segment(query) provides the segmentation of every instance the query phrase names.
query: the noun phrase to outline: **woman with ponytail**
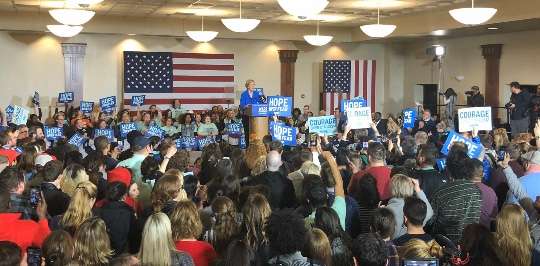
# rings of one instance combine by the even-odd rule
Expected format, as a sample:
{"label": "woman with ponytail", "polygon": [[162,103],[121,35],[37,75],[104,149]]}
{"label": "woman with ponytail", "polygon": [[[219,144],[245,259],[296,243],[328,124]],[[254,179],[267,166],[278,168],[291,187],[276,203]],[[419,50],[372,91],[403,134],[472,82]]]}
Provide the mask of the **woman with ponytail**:
{"label": "woman with ponytail", "polygon": [[233,238],[238,234],[239,228],[236,217],[237,217],[236,208],[232,200],[223,196],[219,196],[213,201],[211,206],[213,213],[212,225],[210,230],[206,231],[203,237],[205,241],[211,243],[218,254],[222,255]]}
{"label": "woman with ponytail", "polygon": [[85,181],[80,183],[75,187],[74,192],[67,210],[63,215],[52,218],[51,225],[52,229],[62,229],[68,232],[73,236],[82,223],[93,216],[92,209],[96,200],[97,192],[97,187],[92,183],[88,181]]}
{"label": "woman with ponytail", "polygon": [[427,242],[420,239],[412,239],[405,243],[400,250],[400,258],[405,259],[433,259],[431,258],[439,259],[443,257],[443,248],[434,240]]}

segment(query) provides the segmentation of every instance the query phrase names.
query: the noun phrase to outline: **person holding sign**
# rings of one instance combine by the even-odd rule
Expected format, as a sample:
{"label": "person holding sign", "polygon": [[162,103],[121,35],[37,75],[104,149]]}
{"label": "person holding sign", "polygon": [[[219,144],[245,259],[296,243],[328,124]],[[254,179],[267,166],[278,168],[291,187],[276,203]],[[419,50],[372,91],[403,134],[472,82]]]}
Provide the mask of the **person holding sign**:
{"label": "person holding sign", "polygon": [[179,128],[175,125],[174,126],[173,120],[171,117],[167,117],[165,121],[165,125],[161,127],[161,128],[166,136],[176,138],[180,133],[181,132]]}
{"label": "person holding sign", "polygon": [[171,109],[168,110],[168,117],[169,117],[173,118],[176,122],[180,121],[180,116],[186,114],[187,112],[188,111],[184,108],[183,108],[179,99],[175,99],[172,104]]}
{"label": "person holding sign", "polygon": [[198,136],[214,136],[218,135],[219,132],[217,126],[213,123],[212,123],[209,115],[205,115],[203,121],[205,122],[204,123],[200,125],[196,132],[197,132]]}
{"label": "person holding sign", "polygon": [[[246,90],[241,94],[240,103],[240,111],[243,115],[242,116],[242,120],[244,128],[245,135],[249,137],[249,117],[246,112],[246,108],[251,105],[260,104],[265,101],[264,96],[259,91],[255,90],[255,81],[252,79],[248,79],[245,83]],[[247,144],[249,144],[249,138],[246,138]]]}

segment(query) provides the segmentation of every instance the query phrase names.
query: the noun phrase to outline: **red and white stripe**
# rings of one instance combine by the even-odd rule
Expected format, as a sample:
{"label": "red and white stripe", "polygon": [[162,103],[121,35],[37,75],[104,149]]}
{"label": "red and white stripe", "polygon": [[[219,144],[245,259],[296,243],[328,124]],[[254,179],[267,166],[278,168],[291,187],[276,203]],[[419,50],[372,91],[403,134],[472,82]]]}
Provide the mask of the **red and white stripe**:
{"label": "red and white stripe", "polygon": [[376,93],[375,89],[376,85],[376,60],[351,60],[351,89],[349,94],[342,95],[341,93],[326,92],[322,94],[323,102],[323,109],[329,114],[333,113],[334,108],[338,108],[342,99],[350,99],[356,97],[363,97],[371,108],[371,112],[375,112],[376,98]]}
{"label": "red and white stripe", "polygon": [[[147,93],[145,99],[145,104],[144,109],[154,104],[159,106],[163,110],[170,108],[173,100],[179,99],[184,109],[198,111],[211,109],[212,106],[221,105],[226,108],[233,105],[235,96],[234,91],[234,54],[212,54],[190,53],[172,53],[173,61],[173,93]],[[126,108],[129,108],[131,97],[141,93],[124,93],[124,104]]]}

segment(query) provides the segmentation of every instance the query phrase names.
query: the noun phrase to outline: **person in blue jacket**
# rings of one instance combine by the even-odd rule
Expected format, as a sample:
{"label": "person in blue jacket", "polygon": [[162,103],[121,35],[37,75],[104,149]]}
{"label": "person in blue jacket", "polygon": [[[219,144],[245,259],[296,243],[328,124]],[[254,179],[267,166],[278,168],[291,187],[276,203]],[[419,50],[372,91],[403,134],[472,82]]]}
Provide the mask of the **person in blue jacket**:
{"label": "person in blue jacket", "polygon": [[242,113],[242,121],[246,138],[246,145],[250,144],[249,143],[249,117],[246,108],[251,105],[258,104],[262,102],[263,95],[259,91],[255,90],[255,81],[252,79],[248,79],[245,83],[246,90],[242,92],[240,99],[240,109]]}

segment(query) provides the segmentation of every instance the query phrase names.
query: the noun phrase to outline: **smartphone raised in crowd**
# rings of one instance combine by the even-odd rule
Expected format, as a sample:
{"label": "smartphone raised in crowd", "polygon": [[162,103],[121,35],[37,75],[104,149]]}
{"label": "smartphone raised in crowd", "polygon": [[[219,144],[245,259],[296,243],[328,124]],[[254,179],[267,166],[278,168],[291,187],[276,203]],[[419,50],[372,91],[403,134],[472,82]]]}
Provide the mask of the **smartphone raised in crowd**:
{"label": "smartphone raised in crowd", "polygon": [[39,188],[37,187],[32,187],[30,190],[30,205],[35,208],[39,203],[41,200],[41,192]]}
{"label": "smartphone raised in crowd", "polygon": [[41,253],[41,249],[37,248],[30,247],[28,248],[27,249],[27,262],[28,266],[41,266],[42,264]]}

